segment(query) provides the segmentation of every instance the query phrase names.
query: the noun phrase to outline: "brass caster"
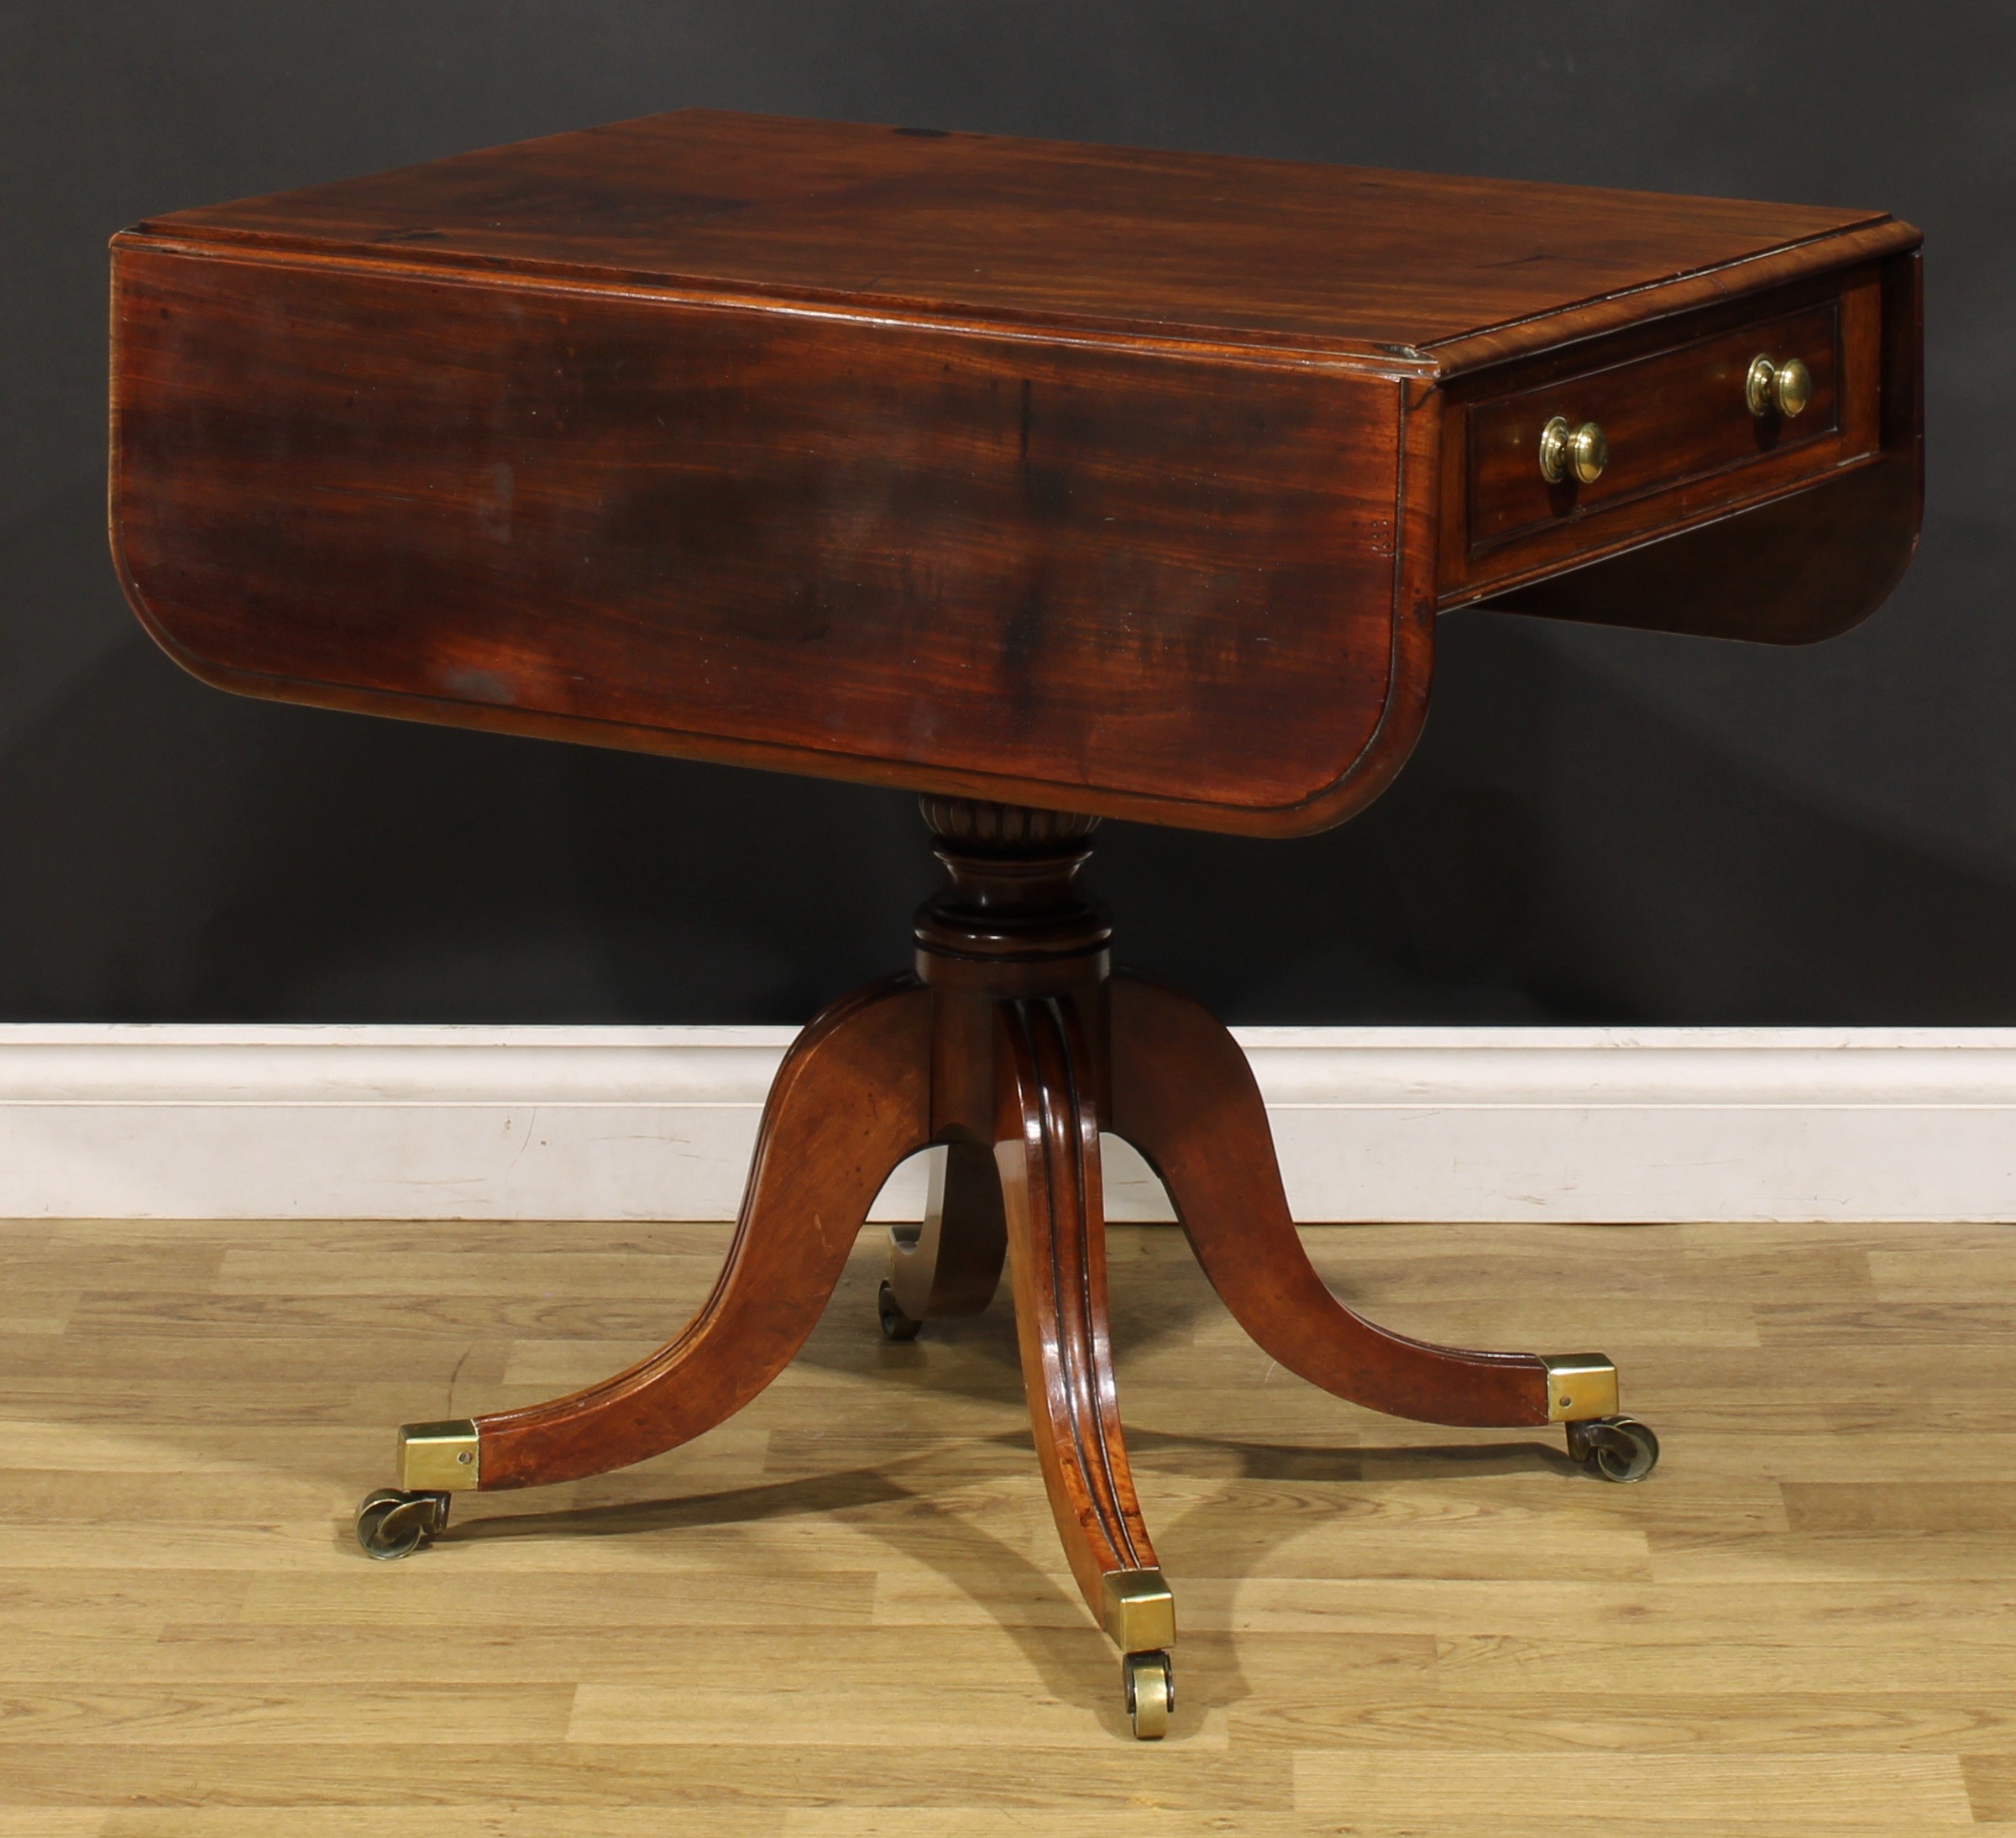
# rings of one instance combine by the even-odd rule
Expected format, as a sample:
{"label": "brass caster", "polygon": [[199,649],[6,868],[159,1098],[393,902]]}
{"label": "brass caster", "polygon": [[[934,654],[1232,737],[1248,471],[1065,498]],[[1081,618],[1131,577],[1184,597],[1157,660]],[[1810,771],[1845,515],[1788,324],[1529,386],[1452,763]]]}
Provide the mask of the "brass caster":
{"label": "brass caster", "polygon": [[885,1280],[881,1283],[878,1296],[878,1311],[882,1331],[885,1338],[893,1343],[905,1343],[916,1340],[924,1323],[909,1317],[898,1304],[891,1284]]}
{"label": "brass caster", "polygon": [[451,1496],[446,1492],[418,1492],[385,1489],[369,1493],[359,1505],[355,1524],[356,1541],[365,1556],[385,1562],[406,1557],[447,1528]]}
{"label": "brass caster", "polygon": [[1657,1437],[1648,1427],[1630,1416],[1619,1415],[1570,1422],[1567,1427],[1568,1448],[1571,1458],[1594,1469],[1607,1480],[1620,1483],[1640,1482],[1657,1466],[1660,1452]]}
{"label": "brass caster", "polygon": [[1143,1741],[1160,1740],[1165,1736],[1174,1706],[1173,1673],[1170,1657],[1166,1650],[1126,1653],[1122,1659],[1122,1677],[1126,1705],[1134,1737]]}

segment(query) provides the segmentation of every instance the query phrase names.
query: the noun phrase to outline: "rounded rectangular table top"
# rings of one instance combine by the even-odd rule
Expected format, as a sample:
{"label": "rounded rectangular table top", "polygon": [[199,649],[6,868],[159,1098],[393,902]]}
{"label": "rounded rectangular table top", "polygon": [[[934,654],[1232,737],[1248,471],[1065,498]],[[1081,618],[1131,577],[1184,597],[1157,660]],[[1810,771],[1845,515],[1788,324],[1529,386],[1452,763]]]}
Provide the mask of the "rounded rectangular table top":
{"label": "rounded rectangular table top", "polygon": [[[113,528],[122,577],[139,616],[179,662],[223,687],[340,707],[1243,833],[1303,833],[1348,817],[1399,769],[1424,718],[1438,610],[1491,595],[1520,610],[1779,641],[1826,636],[1881,600],[1915,539],[1919,484],[1917,233],[1880,214],[685,111],[149,221],[114,240]],[[1809,421],[1788,432],[1745,406],[1741,374],[1757,339],[1800,342],[1820,386]],[[1542,423],[1563,411],[1606,416],[1617,433],[1608,484],[1547,488],[1529,475]]]}
{"label": "rounded rectangular table top", "polygon": [[1381,356],[1430,352],[1479,334],[1687,277],[1698,277],[1886,221],[1886,213],[746,115],[693,108],[443,159],[421,166],[165,216],[144,227],[160,234],[415,256],[543,272],[703,285],[1002,318],[1310,344]]}

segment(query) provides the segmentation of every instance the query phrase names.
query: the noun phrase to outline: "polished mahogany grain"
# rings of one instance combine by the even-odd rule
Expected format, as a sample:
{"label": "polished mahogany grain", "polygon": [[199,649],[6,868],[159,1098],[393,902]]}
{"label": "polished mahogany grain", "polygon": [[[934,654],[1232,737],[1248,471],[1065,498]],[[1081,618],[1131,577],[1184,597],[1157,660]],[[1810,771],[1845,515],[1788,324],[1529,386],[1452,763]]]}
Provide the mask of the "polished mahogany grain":
{"label": "polished mahogany grain", "polygon": [[[1603,598],[1610,560],[1693,530],[1720,532],[1684,554],[1791,557],[1826,487],[1857,466],[1886,470],[1885,506],[1915,502],[1918,337],[1909,225],[1854,212],[685,112],[152,221],[114,243],[113,528],[124,586],[147,627],[187,668],[222,687],[329,706],[1243,834],[1306,834],[1362,809],[1402,764],[1426,715],[1436,610],[1517,591],[1533,610],[1760,639],[1841,629],[1895,579],[1896,520],[1790,584],[1791,607],[1705,612],[1691,563],[1683,605],[1633,577],[1629,604]],[[1551,494],[1535,477],[1537,428],[1555,406],[1612,423],[1613,471],[1595,487]],[[1757,348],[1806,345],[1820,393],[1803,426],[1760,428],[1741,407],[1736,372]],[[1524,591],[1592,567],[1560,600]]]}
{"label": "polished mahogany grain", "polygon": [[737,1228],[719,1281],[694,1322],[658,1352],[605,1381],[559,1400],[480,1416],[483,1486],[494,1491],[596,1474],[676,1447],[723,1422],[765,1388],[795,1355],[832,1292],[874,1197],[891,1168],[929,1139],[929,994],[908,979],[892,979],[856,992],[832,1005],[795,1040],[770,1090]]}
{"label": "polished mahogany grain", "polygon": [[1381,355],[1418,349],[1683,276],[1718,272],[1781,249],[1883,222],[1880,213],[793,119],[694,109],[488,149],[406,170],[155,217],[142,228],[161,236],[688,287],[714,286],[860,308],[903,307],[1025,322],[1322,343]]}
{"label": "polished mahogany grain", "polygon": [[1233,359],[852,323],[697,305],[228,262],[136,249],[120,265],[118,526],[123,559],[144,618],[181,662],[209,679],[322,701],[326,685],[389,712],[458,720],[464,705],[581,739],[739,757],[815,773],[865,754],[898,783],[936,784],[975,769],[1045,786],[1049,803],[1153,800],[1156,814],[1297,809],[1358,778],[1369,795],[1398,637],[1395,497],[1407,405],[1397,381]]}

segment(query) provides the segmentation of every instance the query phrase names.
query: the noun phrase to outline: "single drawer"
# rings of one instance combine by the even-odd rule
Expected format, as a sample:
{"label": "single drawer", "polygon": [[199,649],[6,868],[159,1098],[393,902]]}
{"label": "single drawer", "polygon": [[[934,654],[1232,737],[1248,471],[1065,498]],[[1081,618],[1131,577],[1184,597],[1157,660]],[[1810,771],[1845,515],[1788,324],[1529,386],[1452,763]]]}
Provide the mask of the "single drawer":
{"label": "single drawer", "polygon": [[[1872,278],[1860,279],[1821,297],[1758,312],[1734,325],[1723,322],[1649,351],[1643,345],[1537,365],[1462,406],[1462,543],[1450,585],[1490,585],[1587,551],[1593,555],[1653,532],[1796,486],[1877,449],[1879,301]],[[1804,401],[1791,413],[1774,399],[1772,375],[1795,359],[1804,367]],[[1600,430],[1584,439],[1581,474],[1560,440],[1584,429]],[[1553,452],[1542,452],[1551,423],[1557,432]]]}

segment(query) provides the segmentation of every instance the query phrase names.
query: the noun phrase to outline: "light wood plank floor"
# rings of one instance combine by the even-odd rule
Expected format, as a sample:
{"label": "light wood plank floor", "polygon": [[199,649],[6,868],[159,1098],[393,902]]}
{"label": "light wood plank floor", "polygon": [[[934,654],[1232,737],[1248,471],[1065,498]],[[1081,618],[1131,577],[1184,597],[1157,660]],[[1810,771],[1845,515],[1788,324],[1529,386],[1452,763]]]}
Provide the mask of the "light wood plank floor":
{"label": "light wood plank floor", "polygon": [[930,1833],[1605,1835],[2016,1832],[2016,1231],[1988,1228],[1329,1228],[1309,1238],[1338,1291],[1399,1329],[1476,1344],[1610,1351],[1668,1453],[1651,1483],[1619,1488],[1572,1471],[1551,1437],[1427,1429],[1356,1411],[1275,1369],[1235,1330],[1170,1228],[1116,1229],[1113,1253],[1121,1380],[1141,1493],[1179,1604],[1178,1716],[1162,1745],[1126,1738],[1113,1662],[1070,1587],[1030,1450],[1006,1307],[898,1348],[875,1331],[879,1233],[865,1238],[825,1324],[786,1377],[741,1417],[684,1450],[590,1485],[463,1502],[455,1537],[406,1563],[369,1564],[349,1542],[355,1499],[388,1478],[391,1425],[534,1400],[604,1375],[676,1327],[707,1289],[725,1228],[70,1224],[0,1226],[0,1835],[308,1838]]}

